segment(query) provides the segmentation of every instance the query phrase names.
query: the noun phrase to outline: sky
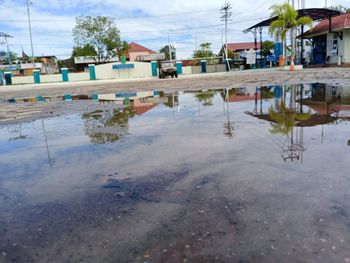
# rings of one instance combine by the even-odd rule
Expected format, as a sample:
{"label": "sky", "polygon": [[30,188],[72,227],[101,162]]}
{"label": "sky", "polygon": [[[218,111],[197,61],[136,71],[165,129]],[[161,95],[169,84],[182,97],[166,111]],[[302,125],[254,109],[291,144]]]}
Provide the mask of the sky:
{"label": "sky", "polygon": [[[75,17],[83,15],[102,15],[114,17],[121,34],[121,39],[130,42],[136,42],[153,50],[158,51],[162,47],[170,42],[176,45],[178,59],[185,59],[191,56],[195,47],[204,42],[211,42],[214,53],[218,53],[221,46],[224,27],[219,10],[225,4],[225,0],[175,0],[169,1],[157,0],[31,0],[30,8],[35,56],[48,55],[55,55],[61,59],[70,57],[74,43],[71,30],[75,27]],[[276,3],[283,3],[285,0],[227,0],[232,6],[232,15],[228,27],[228,42],[238,42],[253,41],[252,33],[244,34],[243,30],[269,17],[269,7]],[[20,55],[23,49],[26,54],[31,55],[26,0],[0,0],[0,31],[14,36],[9,41],[10,50]],[[325,7],[325,0],[305,0],[306,8],[319,7]],[[328,6],[335,5],[342,5],[350,7],[349,0],[328,0]],[[263,37],[265,41],[271,38],[265,29]],[[294,1],[298,8],[298,0]],[[0,50],[6,48],[0,46]]]}

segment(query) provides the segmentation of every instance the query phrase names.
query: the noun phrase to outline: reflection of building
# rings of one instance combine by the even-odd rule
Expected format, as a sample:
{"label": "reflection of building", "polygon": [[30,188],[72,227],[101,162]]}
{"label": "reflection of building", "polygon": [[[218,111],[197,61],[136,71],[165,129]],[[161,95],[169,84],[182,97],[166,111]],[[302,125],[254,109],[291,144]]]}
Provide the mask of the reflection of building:
{"label": "reflection of building", "polygon": [[319,115],[331,115],[338,112],[342,111],[342,112],[350,110],[350,90],[340,86],[331,85],[327,84],[317,83],[313,84],[309,87],[311,90],[309,98],[303,99],[302,104],[309,106],[313,110]]}

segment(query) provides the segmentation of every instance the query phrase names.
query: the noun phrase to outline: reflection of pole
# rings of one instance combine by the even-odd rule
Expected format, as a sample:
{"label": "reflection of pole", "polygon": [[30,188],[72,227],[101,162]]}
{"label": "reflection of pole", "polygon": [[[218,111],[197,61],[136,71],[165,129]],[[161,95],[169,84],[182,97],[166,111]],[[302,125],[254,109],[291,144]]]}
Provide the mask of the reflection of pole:
{"label": "reflection of pole", "polygon": [[256,88],[255,95],[255,101],[254,114],[257,114],[258,106],[258,88]]}
{"label": "reflection of pole", "polygon": [[263,100],[262,89],[260,86],[260,114],[263,114],[263,108],[262,110],[263,106]]}
{"label": "reflection of pole", "polygon": [[321,144],[325,143],[324,142],[324,125],[322,125],[322,129],[321,138]]}
{"label": "reflection of pole", "polygon": [[53,161],[52,161],[49,149],[47,137],[45,128],[43,119],[42,121],[42,125],[43,131],[45,142],[47,153],[49,162],[51,169],[53,166]]}
{"label": "reflection of pole", "polygon": [[230,116],[229,103],[228,99],[229,93],[229,89],[227,89],[224,98],[225,96],[226,108],[227,121],[224,125],[224,134],[229,137],[233,137],[233,126],[231,122],[230,121]]}

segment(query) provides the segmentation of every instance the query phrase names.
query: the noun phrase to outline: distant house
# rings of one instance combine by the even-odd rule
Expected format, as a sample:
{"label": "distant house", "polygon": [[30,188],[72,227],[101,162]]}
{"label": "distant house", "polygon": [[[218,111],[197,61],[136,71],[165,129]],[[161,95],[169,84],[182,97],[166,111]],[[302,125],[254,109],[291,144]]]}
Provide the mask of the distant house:
{"label": "distant house", "polygon": [[36,59],[37,62],[42,63],[41,73],[44,74],[54,74],[59,73],[58,63],[57,62],[58,60],[56,56],[37,56]]}
{"label": "distant house", "polygon": [[312,29],[303,34],[304,39],[312,39],[312,48],[311,63],[314,64],[350,64],[350,13],[346,13],[332,18],[331,21],[331,27],[328,19],[323,20]]}
{"label": "distant house", "polygon": [[243,42],[241,43],[228,43],[227,45],[228,49],[236,53],[244,52],[249,50],[252,49],[258,51],[256,50],[260,50],[260,43],[259,41],[255,47],[255,42]]}
{"label": "distant house", "polygon": [[153,54],[157,54],[158,53],[154,51],[138,44],[134,42],[133,42],[129,44],[130,47],[126,55],[128,61],[138,61],[143,60],[139,57],[148,56]]}

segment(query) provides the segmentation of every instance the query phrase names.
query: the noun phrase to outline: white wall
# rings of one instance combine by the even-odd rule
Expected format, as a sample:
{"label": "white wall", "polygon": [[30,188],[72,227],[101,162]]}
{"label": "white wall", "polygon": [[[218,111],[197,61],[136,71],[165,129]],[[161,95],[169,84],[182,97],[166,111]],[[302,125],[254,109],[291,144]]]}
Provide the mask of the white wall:
{"label": "white wall", "polygon": [[183,74],[184,75],[188,75],[192,74],[192,66],[186,66],[182,68]]}
{"label": "white wall", "polygon": [[343,63],[350,63],[350,29],[348,29],[344,31],[343,38],[343,52],[344,54],[343,59]]}
{"label": "white wall", "polygon": [[[62,82],[62,75],[60,74],[50,74],[46,75],[41,75],[40,77],[41,83],[53,83]],[[88,72],[84,72],[82,73],[69,73],[68,77],[70,82],[79,81],[85,81],[90,79],[90,76]],[[34,84],[34,77],[32,76],[20,76],[16,77],[13,77],[13,81],[12,79],[13,84]]]}
{"label": "white wall", "polygon": [[[332,33],[328,33],[327,36],[327,59],[329,56],[329,61],[326,63],[331,64],[337,64],[338,62],[338,58],[341,57],[343,58],[344,56],[344,36],[342,41],[337,35]],[[338,55],[333,54],[333,42],[334,40],[338,40]]]}
{"label": "white wall", "polygon": [[99,79],[117,79],[138,78],[143,78],[152,77],[152,72],[151,63],[142,62],[138,62],[126,63],[129,64],[134,64],[135,68],[133,69],[113,70],[113,65],[118,65],[122,63],[117,62],[119,63],[110,63],[96,66],[96,78]]}

